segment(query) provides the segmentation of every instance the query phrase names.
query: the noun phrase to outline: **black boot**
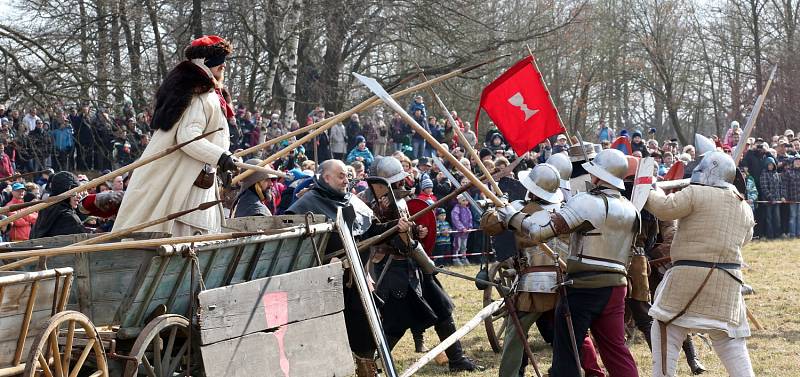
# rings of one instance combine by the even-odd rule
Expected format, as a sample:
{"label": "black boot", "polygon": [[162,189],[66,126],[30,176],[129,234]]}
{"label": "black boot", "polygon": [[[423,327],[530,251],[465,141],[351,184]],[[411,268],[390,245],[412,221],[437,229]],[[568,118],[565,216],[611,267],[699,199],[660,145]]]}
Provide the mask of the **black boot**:
{"label": "black boot", "polygon": [[422,332],[417,333],[416,331],[412,331],[412,335],[414,343],[415,351],[417,353],[425,353],[429,351],[429,349],[425,346],[424,341],[424,333]]}
{"label": "black boot", "polygon": [[[460,341],[458,341],[445,350],[445,352],[449,360],[449,368],[450,372],[469,371],[481,371],[485,370],[485,367],[478,365],[472,360],[464,355]],[[441,342],[454,333],[456,330],[455,324],[451,316],[450,318],[433,326]]]}
{"label": "black boot", "polygon": [[691,336],[687,336],[683,343],[682,347],[686,356],[688,365],[689,365],[691,371],[694,375],[698,375],[703,373],[707,370],[701,363],[697,355],[692,341]]}

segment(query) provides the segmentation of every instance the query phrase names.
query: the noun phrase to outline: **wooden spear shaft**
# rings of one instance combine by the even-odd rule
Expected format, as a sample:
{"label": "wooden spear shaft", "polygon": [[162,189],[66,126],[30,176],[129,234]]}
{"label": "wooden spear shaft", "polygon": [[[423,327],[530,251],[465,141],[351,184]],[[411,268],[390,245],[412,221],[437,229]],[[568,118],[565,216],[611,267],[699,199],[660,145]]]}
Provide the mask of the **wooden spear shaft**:
{"label": "wooden spear shaft", "polygon": [[[204,138],[212,134],[221,130],[223,128],[219,128],[215,130],[205,133],[185,142],[174,145],[164,150],[146,158],[140,159],[128,165],[101,176],[61,194],[47,199],[42,203],[37,204],[22,210],[0,221],[0,227],[10,223],[18,219],[34,212],[39,211],[56,203],[72,197],[74,194],[94,188],[107,181],[125,173],[132,171],[137,168],[162,158],[193,142]],[[0,213],[4,213],[1,208]]]}
{"label": "wooden spear shaft", "polygon": [[[137,231],[175,219],[192,212],[199,210],[204,210],[222,202],[221,200],[204,203],[194,208],[177,212],[158,219],[152,220],[123,229],[117,231],[104,234],[75,243],[69,246],[89,245],[103,243],[132,233]],[[30,257],[25,259],[0,266],[0,271],[10,271],[31,264],[35,263],[40,257]],[[0,257],[6,258],[5,254],[0,254]]]}
{"label": "wooden spear shaft", "polygon": [[[437,102],[439,106],[445,113],[449,122],[451,123],[454,131],[459,141],[467,151],[469,155],[476,163],[481,171],[495,191],[496,195],[503,195],[503,193],[499,186],[490,173],[474,149],[467,140],[463,133],[460,129],[449,111],[441,99],[431,85],[428,89]],[[428,80],[424,73],[422,71],[418,64],[417,66],[424,81]]]}
{"label": "wooden spear shaft", "polygon": [[[308,132],[328,123],[331,118],[326,118],[309,125],[300,128],[272,139],[268,140],[263,143],[259,144],[238,152],[234,154],[239,157],[245,156],[249,154],[269,147],[282,141],[302,134]],[[398,86],[416,77],[418,75],[414,74],[406,77],[397,83],[394,87]]]}
{"label": "wooden spear shaft", "polygon": [[[363,111],[380,104],[381,102],[377,96],[373,96],[348,111],[338,114],[331,118],[324,120],[324,124],[319,125],[317,129],[278,152],[270,156],[258,165],[265,166],[281,158],[287,154],[292,150],[314,138],[321,133],[327,130],[337,123],[349,118],[353,114]],[[468,67],[456,70],[428,81],[397,92],[392,96],[399,98],[423,89],[429,86],[471,71],[484,65],[489,64],[506,56],[506,54],[498,57],[484,61]],[[246,171],[236,176],[232,181],[232,184],[236,184],[254,172]],[[399,112],[405,114],[404,109]]]}
{"label": "wooden spear shaft", "polygon": [[157,247],[164,245],[186,243],[224,240],[250,236],[269,234],[277,232],[282,230],[277,230],[273,231],[241,232],[223,233],[191,236],[173,237],[144,240],[125,241],[112,243],[106,243],[91,245],[72,245],[58,248],[15,251],[0,254],[3,259],[16,259],[32,257],[50,257],[62,255],[108,251],[131,249],[137,249]]}
{"label": "wooden spear shaft", "polygon": [[572,142],[572,138],[570,135],[569,130],[565,126],[561,118],[558,108],[552,98],[543,77],[541,76],[541,72],[538,67],[538,65],[530,47],[526,43],[526,47],[532,60],[532,64],[535,71],[539,73],[540,82],[548,94],[548,98],[551,104],[555,110],[558,120],[562,128],[566,134],[568,142],[571,146]]}
{"label": "wooden spear shaft", "polygon": [[[424,139],[442,156],[446,159],[464,176],[490,200],[493,202],[496,207],[501,207],[505,205],[492,191],[482,184],[478,178],[468,169],[464,166],[448,151],[427,131],[418,124],[414,118],[403,110],[391,97],[387,97],[384,102],[398,112],[410,127]],[[438,81],[436,79],[419,84],[424,85],[423,88],[431,85]],[[360,79],[373,80],[359,75]],[[383,88],[376,88],[381,90]]]}

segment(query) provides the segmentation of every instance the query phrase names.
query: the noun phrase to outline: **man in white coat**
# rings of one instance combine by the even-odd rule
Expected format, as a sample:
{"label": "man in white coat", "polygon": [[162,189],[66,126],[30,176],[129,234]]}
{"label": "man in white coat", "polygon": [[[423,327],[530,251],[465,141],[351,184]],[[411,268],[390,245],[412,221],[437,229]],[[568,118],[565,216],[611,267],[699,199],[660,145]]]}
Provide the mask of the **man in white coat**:
{"label": "man in white coat", "polygon": [[[157,153],[173,145],[190,140],[202,134],[222,128],[221,130],[183,147],[170,155],[134,170],[116,220],[113,230],[123,229],[179,211],[196,207],[202,203],[219,199],[216,181],[217,174],[236,170],[235,162],[241,161],[229,152],[229,136],[227,119],[234,116],[222,84],[224,79],[225,59],[232,51],[231,45],[223,38],[212,35],[196,39],[183,51],[187,60],[178,64],[167,76],[156,93],[155,109],[152,119],[152,127],[156,130],[142,157]],[[174,220],[147,228],[143,231],[168,232],[175,236],[220,232],[223,215],[222,206],[218,205],[203,211],[196,211]]]}

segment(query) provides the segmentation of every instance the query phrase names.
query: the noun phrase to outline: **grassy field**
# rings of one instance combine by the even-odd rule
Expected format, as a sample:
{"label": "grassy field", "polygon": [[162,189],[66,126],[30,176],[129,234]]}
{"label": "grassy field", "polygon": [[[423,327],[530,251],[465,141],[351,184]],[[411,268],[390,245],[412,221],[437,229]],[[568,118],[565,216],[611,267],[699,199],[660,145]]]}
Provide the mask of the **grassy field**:
{"label": "grassy field", "polygon": [[[746,248],[745,259],[749,266],[745,271],[746,281],[756,289],[756,295],[747,297],[748,306],[766,330],[753,330],[753,336],[747,341],[756,376],[800,376],[800,241],[784,241],[762,242],[756,241]],[[458,327],[469,320],[481,307],[482,297],[471,282],[440,275],[440,279],[456,303],[455,319]],[[493,353],[487,341],[483,326],[479,326],[462,340],[468,355],[479,360],[488,369],[483,372],[462,374],[473,376],[496,376],[500,356]],[[704,376],[728,376],[710,347],[695,337],[702,363],[710,370]],[[399,370],[403,370],[420,356],[414,353],[411,336],[408,332],[405,338],[398,344],[393,353]],[[642,376],[649,376],[651,369],[651,355],[644,341],[639,335],[631,348]],[[534,326],[531,330],[532,351],[536,354],[540,370],[545,371],[550,366],[551,351],[538,334]],[[452,376],[445,367],[431,363],[418,372],[417,376]],[[439,342],[431,328],[426,334],[426,343],[430,348]],[[458,271],[473,276],[478,271],[476,266],[453,268]],[[679,376],[691,375],[683,359],[679,364]],[[528,376],[534,375],[532,369],[527,368]]]}

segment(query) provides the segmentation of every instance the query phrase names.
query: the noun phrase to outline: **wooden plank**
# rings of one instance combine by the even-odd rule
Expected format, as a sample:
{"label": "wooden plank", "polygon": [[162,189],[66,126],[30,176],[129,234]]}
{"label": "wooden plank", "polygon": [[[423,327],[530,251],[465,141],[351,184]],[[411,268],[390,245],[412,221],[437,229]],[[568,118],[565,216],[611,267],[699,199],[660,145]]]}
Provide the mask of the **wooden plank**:
{"label": "wooden plank", "polygon": [[[296,376],[309,377],[348,376],[354,374],[354,364],[347,339],[343,312],[285,325],[275,332],[259,332],[245,336],[201,347],[206,376],[211,377],[279,377]],[[278,341],[282,334],[282,346]]]}
{"label": "wooden plank", "polygon": [[336,263],[257,280],[250,282],[201,292],[199,296],[201,308],[201,344],[208,344],[278,327],[285,324],[322,316],[340,311],[344,309],[342,287],[343,271],[341,263]]}

